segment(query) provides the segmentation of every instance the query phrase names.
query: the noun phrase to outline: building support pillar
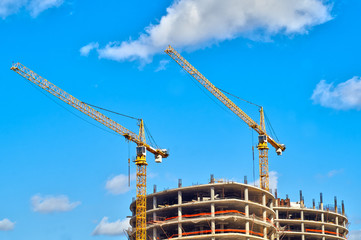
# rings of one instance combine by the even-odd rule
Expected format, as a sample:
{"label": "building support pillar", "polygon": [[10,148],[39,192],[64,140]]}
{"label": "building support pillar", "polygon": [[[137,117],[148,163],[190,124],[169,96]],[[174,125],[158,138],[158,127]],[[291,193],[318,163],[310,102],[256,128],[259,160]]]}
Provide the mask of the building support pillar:
{"label": "building support pillar", "polygon": [[304,232],[305,234],[304,221],[304,211],[302,210],[300,214],[301,214],[301,226],[302,236],[302,240],[305,240],[305,236]]}
{"label": "building support pillar", "polygon": [[336,229],[336,233],[338,233],[335,235],[339,236],[339,226],[338,228],[339,225],[338,216],[336,216],[335,221],[336,225],[337,225]]}
{"label": "building support pillar", "polygon": [[[153,240],[157,240],[157,229],[155,226],[153,229],[153,234],[152,238]],[[153,209],[157,209],[157,199],[154,195],[153,198]],[[157,219],[156,211],[154,211],[153,214],[153,221],[156,221]]]}
{"label": "building support pillar", "polygon": [[249,213],[249,202],[248,204],[249,198],[249,194],[248,187],[246,187],[244,191],[244,198],[246,202],[245,208],[245,212],[246,218],[247,218],[245,228],[247,236],[248,235],[250,234],[250,230]]}
{"label": "building support pillar", "polygon": [[182,206],[181,208],[182,202],[182,192],[180,191],[178,191],[178,206],[179,204],[178,209],[178,237],[182,237],[182,222],[181,224],[182,218]]}
{"label": "building support pillar", "polygon": [[[321,215],[322,229],[322,233],[324,236],[325,232],[325,228],[324,221],[325,223],[324,218],[324,214],[322,211]],[[322,240],[325,240],[325,237],[322,237]],[[323,207],[322,205],[322,209],[323,211]]]}
{"label": "building support pillar", "polygon": [[[212,204],[211,202],[211,230],[213,236],[214,236],[215,232],[215,203],[214,204],[215,196],[215,191],[214,187],[211,187],[210,192]],[[212,237],[212,240],[214,239],[214,237]]]}

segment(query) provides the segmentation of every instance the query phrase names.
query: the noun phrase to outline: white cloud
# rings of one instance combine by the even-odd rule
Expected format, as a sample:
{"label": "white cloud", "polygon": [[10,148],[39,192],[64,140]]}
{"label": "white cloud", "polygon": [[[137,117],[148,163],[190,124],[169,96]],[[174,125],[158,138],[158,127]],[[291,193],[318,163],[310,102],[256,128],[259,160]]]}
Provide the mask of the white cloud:
{"label": "white cloud", "polygon": [[[109,179],[106,183],[105,187],[108,191],[109,192],[115,195],[117,195],[122,194],[127,192],[131,189],[128,185],[128,176],[126,175],[121,174],[119,175],[118,175]],[[131,181],[134,181],[135,177],[134,173],[132,176],[131,174]]]}
{"label": "white cloud", "polygon": [[28,3],[27,7],[29,10],[32,17],[36,17],[37,16],[42,12],[46,10],[54,7],[58,7],[62,5],[64,1],[65,0],[32,0]]}
{"label": "white cloud", "polygon": [[11,220],[4,218],[6,219],[0,220],[0,231],[9,231],[14,229],[15,225],[15,223],[10,221]]}
{"label": "white cloud", "polygon": [[269,171],[269,175],[270,181],[269,188],[273,190],[273,192],[276,188],[277,190],[278,182],[278,173],[275,171],[271,171],[270,173]]}
{"label": "white cloud", "polygon": [[83,46],[80,50],[80,54],[83,56],[88,56],[91,50],[96,49],[100,46],[99,45],[97,42],[91,42],[93,43],[89,43],[88,45]]}
{"label": "white cloud", "polygon": [[61,6],[64,2],[64,0],[0,0],[0,17],[4,19],[9,16],[13,14],[15,14],[23,8],[24,8],[29,11],[31,16],[33,17],[37,17],[40,13],[50,8],[57,7]]}
{"label": "white cloud", "polygon": [[154,54],[162,52],[169,44],[178,49],[195,49],[226,40],[242,37],[253,39],[267,39],[272,36],[278,34],[290,35],[307,33],[310,28],[328,21],[332,18],[330,14],[332,5],[325,4],[323,0],[207,0],[176,0],[171,6],[167,8],[167,14],[161,18],[158,24],[150,25],[145,28],[145,33],[141,34],[138,39],[120,42],[112,42],[106,45],[104,48],[98,49],[99,57],[106,58],[119,61],[124,60],[134,60],[138,59],[149,61]]}
{"label": "white cloud", "polygon": [[23,7],[27,0],[0,0],[0,17],[4,19],[8,16],[14,14],[18,12],[21,7]]}
{"label": "white cloud", "polygon": [[320,174],[322,173],[316,174],[318,175],[314,176],[320,180],[327,180],[325,179],[336,177],[334,176],[339,175],[343,173],[344,173],[344,169],[334,169],[332,170],[331,170],[326,173]]}
{"label": "white cloud", "polygon": [[360,240],[361,238],[361,230],[352,230],[354,231],[350,231],[350,234],[348,240]]}
{"label": "white cloud", "polygon": [[93,232],[92,235],[112,235],[110,236],[120,235],[124,234],[124,231],[127,230],[131,227],[129,223],[129,219],[119,220],[118,220],[114,222],[108,222],[108,217],[104,217],[101,221],[96,227]]}
{"label": "white cloud", "polygon": [[70,202],[67,196],[62,195],[58,196],[52,196],[42,197],[38,195],[36,195],[31,198],[31,202],[33,210],[33,211],[42,213],[63,212],[71,211],[72,210],[81,204],[82,203],[78,201],[76,202]]}
{"label": "white cloud", "polygon": [[[278,172],[274,171],[270,171],[269,174],[269,189],[272,189],[274,191],[276,188],[277,190],[278,182]],[[259,179],[254,182],[250,183],[250,185],[254,185],[259,187],[260,185],[260,181]]]}
{"label": "white cloud", "polygon": [[162,71],[167,69],[166,68],[166,67],[169,62],[169,60],[161,60],[159,63],[159,65],[155,71],[156,72]]}
{"label": "white cloud", "polygon": [[328,84],[325,80],[321,80],[317,85],[313,92],[313,94],[311,98],[315,104],[319,104],[325,107],[341,110],[355,109],[360,110],[361,108],[361,78],[356,76],[352,78],[335,86],[333,83]]}
{"label": "white cloud", "polygon": [[329,171],[327,175],[328,177],[332,177],[339,174],[343,173],[345,171],[342,169],[338,169],[340,170],[333,170]]}

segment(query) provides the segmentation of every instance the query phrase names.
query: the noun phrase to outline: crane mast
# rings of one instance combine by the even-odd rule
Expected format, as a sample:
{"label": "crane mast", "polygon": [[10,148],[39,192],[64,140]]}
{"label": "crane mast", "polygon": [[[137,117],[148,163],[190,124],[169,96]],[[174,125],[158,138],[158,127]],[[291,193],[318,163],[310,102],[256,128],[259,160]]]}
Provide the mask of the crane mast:
{"label": "crane mast", "polygon": [[256,131],[259,135],[259,142],[257,146],[259,151],[260,169],[260,186],[262,189],[269,190],[269,181],[268,158],[268,142],[276,149],[276,153],[280,156],[285,149],[286,149],[285,145],[277,142],[271,137],[266,133],[263,108],[260,108],[260,125],[251,118],[241,109],[226,96],[205,77],[173,48],[170,46],[164,51],[174,60],[186,71],[218,99],[228,108],[246,123],[250,127]]}
{"label": "crane mast", "polygon": [[135,162],[137,170],[136,177],[136,240],[146,240],[146,175],[147,177],[146,169],[147,165],[146,156],[146,150],[154,154],[156,162],[161,162],[163,158],[167,158],[169,155],[167,150],[163,149],[158,149],[146,143],[143,120],[139,118],[139,134],[134,133],[96,110],[85,103],[79,100],[29,69],[20,63],[16,63],[12,65],[11,69],[26,79],[53,95],[59,99],[85,114],[129,140],[137,144],[136,151],[137,156]]}

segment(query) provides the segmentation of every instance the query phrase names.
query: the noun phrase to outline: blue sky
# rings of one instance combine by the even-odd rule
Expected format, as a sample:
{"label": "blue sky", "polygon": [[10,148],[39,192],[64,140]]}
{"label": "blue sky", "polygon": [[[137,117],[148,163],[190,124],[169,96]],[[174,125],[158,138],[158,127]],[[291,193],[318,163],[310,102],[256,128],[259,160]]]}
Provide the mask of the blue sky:
{"label": "blue sky", "polygon": [[[281,198],[287,194],[297,202],[300,189],[308,206],[323,192],[324,202],[332,204],[334,196],[345,201],[346,212],[351,222],[351,239],[361,239],[361,209],[358,200],[361,196],[359,174],[361,154],[359,150],[361,97],[360,42],[360,1],[322,1],[315,0],[295,1],[274,1],[267,7],[264,0],[259,0],[257,7],[246,1],[189,1],[120,1],[34,0],[14,1],[0,0],[0,78],[2,82],[0,97],[2,116],[0,123],[1,140],[0,179],[2,194],[0,201],[0,239],[55,240],[72,240],[109,239],[122,237],[109,229],[123,227],[126,216],[130,215],[129,205],[135,194],[133,180],[130,189],[126,187],[128,145],[123,138],[100,129],[95,122],[63,104],[67,111],[42,94],[28,82],[9,69],[13,61],[18,61],[81,100],[96,105],[143,119],[159,145],[170,150],[171,156],[161,164],[155,164],[152,157],[148,154],[148,193],[156,183],[159,190],[176,187],[180,177],[185,185],[208,182],[210,173],[220,178],[242,181],[245,175],[253,182],[252,143],[252,131],[237,117],[213,101],[162,51],[169,42],[192,64],[218,87],[263,106],[281,142],[287,145],[287,149],[281,158],[270,150],[270,169]],[[137,131],[136,121],[106,113],[111,118],[133,131]],[[237,104],[253,118],[259,119],[257,108],[236,100]],[[97,127],[68,112],[70,111],[96,125]],[[130,143],[131,158],[136,145]],[[130,171],[136,172],[133,164]],[[258,162],[256,157],[256,179]]]}

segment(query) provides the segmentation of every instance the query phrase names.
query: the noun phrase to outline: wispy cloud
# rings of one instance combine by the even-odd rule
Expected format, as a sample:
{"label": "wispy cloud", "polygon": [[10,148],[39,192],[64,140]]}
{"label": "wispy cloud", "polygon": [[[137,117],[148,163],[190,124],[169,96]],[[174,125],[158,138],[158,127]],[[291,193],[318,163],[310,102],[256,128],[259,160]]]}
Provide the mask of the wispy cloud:
{"label": "wispy cloud", "polygon": [[89,43],[88,45],[83,46],[80,50],[80,54],[83,56],[88,56],[91,50],[96,49],[100,46],[99,45],[97,42],[91,42],[93,43]]}
{"label": "wispy cloud", "polygon": [[[122,194],[127,192],[131,189],[130,188],[128,185],[128,180],[129,182],[128,176],[123,174],[119,174],[119,175],[113,177],[109,179],[106,183],[105,187],[108,191],[110,193],[116,195]],[[135,176],[133,173],[130,180],[133,181],[135,180]]]}
{"label": "wispy cloud", "polygon": [[32,17],[36,17],[42,12],[48,9],[61,6],[63,4],[64,0],[32,0],[28,2],[27,9],[29,9],[30,13]]}
{"label": "wispy cloud", "polygon": [[255,40],[265,40],[277,34],[289,35],[300,34],[306,34],[311,27],[327,22],[332,18],[330,13],[332,6],[327,4],[322,0],[246,0],[242,1],[236,0],[228,0],[224,1],[214,0],[176,0],[171,6],[167,8],[167,13],[160,20],[158,24],[150,25],[145,28],[145,33],[141,34],[138,39],[119,42],[110,42],[105,47],[98,49],[99,57],[120,61],[125,60],[137,60],[150,61],[153,55],[162,52],[169,43],[178,49],[184,49],[193,50],[214,44],[226,40],[243,37]]}
{"label": "wispy cloud", "polygon": [[342,174],[344,171],[344,169],[334,169],[336,170],[332,170],[327,173],[327,176],[330,177],[330,178],[336,176],[334,175]]}
{"label": "wispy cloud", "polygon": [[10,15],[18,13],[21,9],[25,9],[29,12],[31,16],[35,18],[36,17],[42,12],[48,9],[61,6],[64,2],[64,0],[0,0],[0,17],[4,19]]}
{"label": "wispy cloud", "polygon": [[344,173],[344,169],[335,169],[331,170],[326,173],[320,173],[315,176],[316,178],[320,180],[324,180],[332,178],[336,176]]}
{"label": "wispy cloud", "polygon": [[311,98],[315,104],[320,104],[321,106],[341,110],[355,109],[360,110],[361,108],[361,77],[353,77],[353,78],[334,86],[334,83],[328,83],[324,80],[320,81],[317,85],[313,92],[313,94]]}
{"label": "wispy cloud", "polygon": [[81,204],[81,202],[80,201],[74,202],[70,202],[67,196],[62,195],[58,196],[49,196],[43,197],[39,195],[36,195],[31,198],[31,202],[33,211],[42,213],[47,214],[47,213],[60,212],[65,212],[73,210],[75,208]]}
{"label": "wispy cloud", "polygon": [[96,227],[93,232],[92,235],[96,236],[97,235],[108,235],[113,236],[120,235],[124,234],[124,231],[129,229],[131,227],[129,223],[129,219],[119,220],[118,220],[114,222],[108,222],[108,217],[104,217],[101,221]]}
{"label": "wispy cloud", "polygon": [[0,231],[9,231],[14,229],[15,225],[15,223],[10,221],[11,220],[4,218],[6,219],[0,220]]}
{"label": "wispy cloud", "polygon": [[[269,188],[273,190],[277,189],[278,183],[278,172],[274,171],[270,171],[269,174]],[[254,182],[250,183],[250,185],[254,185],[259,187],[260,185],[260,181],[259,179]]]}
{"label": "wispy cloud", "polygon": [[162,71],[167,69],[166,68],[166,67],[169,62],[169,60],[161,60],[159,63],[159,65],[155,71],[156,72]]}
{"label": "wispy cloud", "polygon": [[360,240],[361,238],[361,230],[352,230],[354,231],[350,231],[350,234],[348,240]]}

